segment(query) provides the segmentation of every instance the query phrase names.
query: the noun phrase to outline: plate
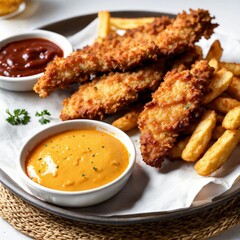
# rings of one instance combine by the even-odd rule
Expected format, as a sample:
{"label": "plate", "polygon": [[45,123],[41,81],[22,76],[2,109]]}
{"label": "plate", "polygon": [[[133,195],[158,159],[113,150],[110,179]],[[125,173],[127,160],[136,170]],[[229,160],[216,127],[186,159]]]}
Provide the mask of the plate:
{"label": "plate", "polygon": [[[221,205],[240,195],[240,189],[239,187],[221,196],[215,198],[210,202],[198,206],[165,212],[153,212],[132,214],[104,216],[94,213],[77,211],[76,209],[59,207],[42,201],[36,198],[22,189],[21,187],[6,174],[2,171],[0,171],[0,178],[2,183],[11,191],[25,201],[43,210],[65,218],[89,223],[100,224],[120,225],[150,222],[158,221],[159,222],[178,218],[195,214]],[[72,35],[88,25],[93,20],[97,17],[97,14],[90,14],[88,15],[80,16],[54,23],[41,27],[41,29],[57,32],[67,37]],[[138,17],[157,16],[166,15],[173,17],[174,15],[156,12],[122,11],[120,12],[111,12],[112,16],[119,17]]]}

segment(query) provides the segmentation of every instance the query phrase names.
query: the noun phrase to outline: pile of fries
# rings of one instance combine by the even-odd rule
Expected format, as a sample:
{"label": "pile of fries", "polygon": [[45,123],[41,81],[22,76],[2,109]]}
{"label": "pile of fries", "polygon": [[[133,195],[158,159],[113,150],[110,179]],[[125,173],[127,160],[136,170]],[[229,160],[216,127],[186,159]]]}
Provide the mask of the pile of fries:
{"label": "pile of fries", "polygon": [[192,134],[181,141],[173,148],[169,156],[171,158],[180,158],[188,162],[196,162],[194,168],[199,175],[208,176],[220,168],[229,157],[234,149],[238,144],[240,140],[240,64],[220,62],[223,51],[219,40],[215,40],[211,46],[206,57],[209,63],[215,70],[214,75],[209,86],[209,92],[203,101],[203,105],[206,109],[205,113],[200,121],[192,130]]}
{"label": "pile of fries", "polygon": [[[206,59],[215,70],[215,72],[209,87],[209,92],[204,99],[203,104],[205,112],[201,120],[195,125],[190,127],[188,135],[176,144],[176,145],[170,152],[168,157],[172,159],[182,159],[188,162],[195,162],[194,168],[199,175],[205,176],[209,176],[218,169],[225,163],[240,140],[240,64],[234,63],[222,62],[221,59],[223,51],[219,40],[215,40],[211,46],[207,54]],[[108,35],[111,31],[115,31],[119,29],[129,29],[153,21],[155,18],[115,18],[111,17],[109,11],[99,12],[99,21],[98,38],[100,39]],[[125,131],[129,131],[137,126],[137,120],[142,108],[138,106],[130,110],[127,114],[113,122],[113,125]]]}

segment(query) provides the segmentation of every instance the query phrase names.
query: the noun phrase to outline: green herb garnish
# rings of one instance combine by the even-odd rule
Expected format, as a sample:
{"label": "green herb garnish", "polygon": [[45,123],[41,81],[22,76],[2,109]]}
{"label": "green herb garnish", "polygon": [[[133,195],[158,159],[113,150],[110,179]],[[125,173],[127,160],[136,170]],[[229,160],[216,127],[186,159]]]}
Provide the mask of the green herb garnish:
{"label": "green herb garnish", "polygon": [[13,113],[14,114],[10,113],[9,109],[7,109],[6,112],[9,116],[6,120],[8,120],[6,121],[13,125],[19,125],[21,124],[26,125],[29,121],[30,123],[30,117],[28,112],[24,109],[15,109]]}
{"label": "green herb garnish", "polygon": [[38,112],[36,112],[35,116],[40,117],[41,117],[39,120],[39,121],[42,125],[46,124],[50,122],[49,116],[51,116],[51,114],[46,110],[41,111],[40,113]]}

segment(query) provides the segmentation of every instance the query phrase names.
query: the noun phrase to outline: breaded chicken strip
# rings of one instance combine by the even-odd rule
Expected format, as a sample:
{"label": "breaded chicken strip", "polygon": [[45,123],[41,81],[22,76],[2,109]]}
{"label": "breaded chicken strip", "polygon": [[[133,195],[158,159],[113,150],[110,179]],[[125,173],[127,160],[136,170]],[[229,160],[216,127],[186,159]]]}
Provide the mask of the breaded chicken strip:
{"label": "breaded chicken strip", "polygon": [[[61,58],[58,58],[46,68],[45,74],[40,78],[34,88],[35,92],[39,94],[40,97],[45,97],[49,95],[49,93],[56,89],[65,87],[73,82],[80,81],[80,82],[84,81],[92,74],[102,73],[112,71],[125,71],[143,63],[149,60],[157,60],[157,57],[170,56],[184,52],[188,46],[199,40],[203,36],[208,39],[217,25],[210,22],[214,19],[210,16],[208,11],[202,10],[191,10],[189,14],[184,12],[178,15],[175,21],[154,37],[145,43],[139,39],[127,42],[132,44],[124,44],[116,48],[112,48],[111,39],[109,43],[110,51],[105,47],[106,51],[101,50],[97,51],[97,48],[90,50],[77,51],[65,59]],[[107,45],[104,40],[103,39],[104,46],[107,46]]]}
{"label": "breaded chicken strip", "polygon": [[67,120],[80,118],[97,119],[102,119],[105,114],[110,114],[114,113],[138,99],[140,93],[149,90],[156,90],[163,78],[164,63],[156,63],[134,71],[136,72],[116,73],[111,73],[93,81],[92,82],[81,85],[78,91],[74,93],[71,97],[63,101],[64,106],[60,116],[61,120]]}
{"label": "breaded chicken strip", "polygon": [[[119,128],[124,131],[128,131],[138,126],[137,124],[139,115],[143,110],[143,108],[146,102],[142,101],[141,103],[137,104],[138,105],[134,104],[132,106],[128,107],[129,109],[127,113],[121,117],[120,117],[113,122],[112,125]],[[168,66],[170,62],[170,65],[171,69],[177,69],[177,71],[181,71],[186,69],[190,67],[195,61],[202,59],[202,53],[201,48],[197,47],[191,47],[185,52],[178,57],[172,60],[172,61],[168,60]]]}
{"label": "breaded chicken strip", "polygon": [[106,72],[117,69],[126,70],[140,64],[146,60],[153,59],[151,60],[156,60],[158,48],[153,41],[161,31],[163,31],[171,22],[170,17],[163,16],[150,23],[131,30],[127,30],[123,36],[121,36],[116,33],[112,33],[100,42],[96,41],[93,45],[85,47],[72,53],[72,55],[65,59],[63,58],[58,58],[47,67],[45,75],[42,77],[34,87],[35,92],[37,92],[40,97],[46,97],[49,93],[57,88],[63,88],[68,87],[71,83],[76,82],[82,83],[88,80],[90,75],[100,72]]}
{"label": "breaded chicken strip", "polygon": [[164,78],[164,81],[152,96],[153,98],[151,102],[145,105],[144,111],[140,114],[138,122],[140,133],[141,131],[140,139],[142,159],[149,165],[156,167],[161,167],[164,155],[165,157],[174,145],[178,136],[179,132],[184,131],[189,125],[191,121],[199,116],[199,109],[214,70],[208,65],[207,61],[201,60],[193,66],[192,70],[185,70],[181,72],[175,70],[168,72]]}
{"label": "breaded chicken strip", "polygon": [[185,51],[187,47],[198,41],[201,37],[205,37],[207,39],[212,35],[214,28],[218,26],[218,24],[214,24],[211,22],[214,18],[210,16],[209,12],[206,10],[199,9],[197,10],[190,10],[190,13],[188,15],[185,11],[177,16],[176,20],[171,24],[167,26],[165,30],[160,33],[155,41],[160,50],[160,54],[167,56],[183,52]]}
{"label": "breaded chicken strip", "polygon": [[96,52],[104,54],[113,55],[111,54],[116,53],[116,49],[118,48],[125,49],[127,50],[131,45],[133,41],[140,42],[148,42],[155,41],[159,33],[163,31],[166,27],[168,24],[172,23],[172,19],[166,16],[162,16],[162,17],[157,18],[151,23],[145,24],[136,28],[128,30],[123,34],[125,35],[119,35],[119,34],[115,32],[111,33],[105,37],[105,38],[100,41],[96,41],[91,45],[87,46],[80,50],[78,51],[91,53]]}

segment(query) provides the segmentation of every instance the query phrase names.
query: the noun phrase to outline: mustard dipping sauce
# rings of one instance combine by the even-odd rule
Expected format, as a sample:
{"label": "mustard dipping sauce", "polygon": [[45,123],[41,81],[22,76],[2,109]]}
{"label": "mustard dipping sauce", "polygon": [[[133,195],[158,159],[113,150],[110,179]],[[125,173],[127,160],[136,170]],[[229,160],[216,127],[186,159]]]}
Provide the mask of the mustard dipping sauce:
{"label": "mustard dipping sauce", "polygon": [[122,174],[127,167],[129,162],[129,154],[123,143],[113,136],[109,134],[96,130],[71,130],[53,136],[45,140],[35,147],[30,153],[26,161],[25,170],[29,178],[43,186],[57,190],[68,191],[77,191],[93,189],[106,184],[112,181]]}

